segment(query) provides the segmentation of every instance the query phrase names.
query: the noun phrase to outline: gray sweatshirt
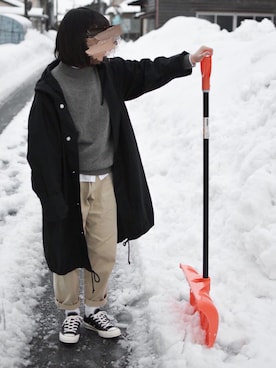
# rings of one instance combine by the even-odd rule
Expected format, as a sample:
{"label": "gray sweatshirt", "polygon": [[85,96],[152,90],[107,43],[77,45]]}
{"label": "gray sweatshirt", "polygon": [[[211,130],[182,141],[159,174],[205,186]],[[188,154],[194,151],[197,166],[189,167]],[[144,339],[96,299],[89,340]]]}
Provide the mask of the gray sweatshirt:
{"label": "gray sweatshirt", "polygon": [[52,70],[53,75],[58,82],[62,90],[76,129],[79,134],[78,138],[79,152],[79,165],[81,174],[92,175],[100,175],[110,172],[113,164],[113,148],[111,134],[109,110],[105,100],[101,106],[101,86],[99,77],[96,68],[92,67],[78,68],[72,67],[60,62],[57,67]]}

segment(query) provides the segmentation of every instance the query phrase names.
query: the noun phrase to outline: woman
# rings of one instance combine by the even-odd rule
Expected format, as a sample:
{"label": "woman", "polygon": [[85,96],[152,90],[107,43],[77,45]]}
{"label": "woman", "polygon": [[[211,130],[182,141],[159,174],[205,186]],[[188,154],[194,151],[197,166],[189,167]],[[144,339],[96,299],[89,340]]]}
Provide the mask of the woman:
{"label": "woman", "polygon": [[56,60],[47,67],[36,86],[34,99],[29,117],[28,136],[28,159],[32,172],[32,186],[41,201],[43,218],[43,242],[46,261],[53,274],[55,299],[58,307],[66,312],[59,336],[60,342],[75,343],[79,340],[81,327],[79,288],[79,269],[84,268],[84,327],[94,331],[104,338],[112,338],[120,335],[120,329],[113,324],[102,309],[107,300],[107,285],[116,257],[116,244],[121,241],[135,239],[148,231],[154,224],[152,204],[136,141],[124,101],[132,99],[164,85],[174,78],[190,75],[195,64],[212,53],[212,49],[204,46],[191,55],[186,52],[169,58],[160,57],[154,60],[128,61],[118,58],[106,59],[105,54],[115,47],[119,28],[111,27],[104,16],[87,8],[78,8],[68,12],[61,23],[56,40]]}

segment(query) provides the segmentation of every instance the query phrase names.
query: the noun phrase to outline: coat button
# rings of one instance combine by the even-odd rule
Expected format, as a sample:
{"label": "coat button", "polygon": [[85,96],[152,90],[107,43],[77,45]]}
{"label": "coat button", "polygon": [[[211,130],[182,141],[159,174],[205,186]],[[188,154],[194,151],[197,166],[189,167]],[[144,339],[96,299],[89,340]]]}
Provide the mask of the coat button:
{"label": "coat button", "polygon": [[71,137],[69,136],[67,136],[66,139],[66,141],[69,141],[67,142],[71,141]]}
{"label": "coat button", "polygon": [[60,106],[59,104],[60,109],[64,109],[65,105],[61,103]]}
{"label": "coat button", "polygon": [[77,171],[72,171],[72,174],[75,174],[76,172]]}
{"label": "coat button", "polygon": [[81,205],[79,204],[81,203],[77,202],[77,206]]}

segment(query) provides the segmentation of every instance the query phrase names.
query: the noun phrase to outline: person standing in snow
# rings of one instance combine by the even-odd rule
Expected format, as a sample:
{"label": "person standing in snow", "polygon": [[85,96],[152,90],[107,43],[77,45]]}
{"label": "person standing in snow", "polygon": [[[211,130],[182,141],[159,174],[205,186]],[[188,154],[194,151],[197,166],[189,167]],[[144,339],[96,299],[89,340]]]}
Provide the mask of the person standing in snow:
{"label": "person standing in snow", "polygon": [[203,46],[193,54],[185,52],[168,58],[162,57],[152,60],[131,61],[116,57],[108,59],[105,54],[116,46],[116,39],[119,34],[117,26],[112,27],[104,16],[88,8],[82,7],[68,11],[61,23],[56,38],[55,60],[45,70],[36,85],[34,98],[29,116],[27,158],[31,168],[32,187],[41,202],[42,208],[44,253],[49,268],[53,273],[55,301],[59,309],[65,310],[65,318],[59,334],[59,340],[64,343],[75,343],[79,341],[82,319],[80,315],[80,269],[84,269],[84,312],[83,325],[104,338],[114,338],[121,334],[120,329],[113,324],[103,309],[107,301],[107,286],[115,261],[117,243],[138,238],[149,230],[154,224],[154,219],[151,199],[135,137],[124,101],[133,99],[162,86],[175,78],[190,75],[194,65],[213,52],[211,48]]}

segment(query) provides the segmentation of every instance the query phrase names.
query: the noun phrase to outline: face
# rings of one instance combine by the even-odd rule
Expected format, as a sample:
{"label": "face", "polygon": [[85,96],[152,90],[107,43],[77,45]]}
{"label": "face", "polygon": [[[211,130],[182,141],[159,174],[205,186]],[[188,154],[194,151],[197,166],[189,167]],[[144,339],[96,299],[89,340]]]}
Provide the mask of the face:
{"label": "face", "polygon": [[111,39],[106,40],[104,41],[100,41],[94,38],[87,38],[87,42],[88,50],[85,52],[90,56],[91,62],[91,64],[96,64],[102,62],[104,58],[107,54],[109,52],[116,47],[117,43],[117,40]]}
{"label": "face", "polygon": [[114,49],[116,47],[118,38],[122,32],[120,26],[113,26],[108,28],[104,31],[99,33],[92,37],[88,36],[86,41],[88,49],[86,51],[87,55],[89,55],[91,60],[91,64],[99,63],[102,62],[107,53]]}

